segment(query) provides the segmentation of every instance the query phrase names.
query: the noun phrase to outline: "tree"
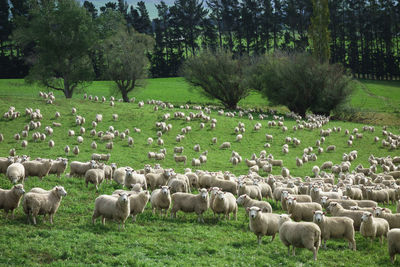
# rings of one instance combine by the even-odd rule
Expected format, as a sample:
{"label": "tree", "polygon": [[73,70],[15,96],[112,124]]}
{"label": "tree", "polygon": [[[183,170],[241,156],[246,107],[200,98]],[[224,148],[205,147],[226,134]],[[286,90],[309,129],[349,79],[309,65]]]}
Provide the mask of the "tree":
{"label": "tree", "polygon": [[104,44],[104,51],[106,58],[106,72],[109,78],[115,82],[119,91],[123,98],[124,102],[129,102],[128,93],[135,89],[137,87],[142,85],[141,82],[147,77],[149,61],[146,53],[153,47],[154,43],[153,39],[150,36],[136,32],[134,29],[121,28],[118,32],[111,36]]}
{"label": "tree", "polygon": [[1,51],[0,56],[4,56],[4,50],[5,42],[8,41],[10,33],[11,33],[11,24],[9,19],[10,9],[8,2],[8,0],[0,0],[0,47]]}
{"label": "tree", "polygon": [[87,11],[91,14],[93,20],[94,19],[97,17],[98,13],[97,9],[96,8],[92,2],[86,1],[85,1],[83,5]]}
{"label": "tree", "polygon": [[86,10],[82,7],[74,0],[61,0],[59,1],[44,1],[40,3],[34,3],[29,10],[29,23],[26,19],[22,18],[17,22],[17,27],[13,34],[14,40],[22,46],[26,46],[34,42],[34,56],[27,59],[33,65],[26,80],[30,82],[39,82],[51,89],[63,91],[66,98],[71,98],[75,89],[81,86],[84,82],[93,80],[93,68],[88,56],[88,52],[96,41],[96,37],[94,25],[91,17]]}
{"label": "tree", "polygon": [[312,0],[313,8],[313,15],[311,19],[311,24],[309,32],[311,39],[312,52],[315,57],[321,62],[329,62],[330,56],[330,34],[328,29],[330,20],[328,0]]}
{"label": "tree", "polygon": [[227,109],[236,109],[239,101],[247,96],[249,92],[248,87],[244,86],[245,71],[249,63],[247,59],[243,57],[235,60],[231,52],[219,51],[214,53],[206,51],[201,53],[199,56],[187,59],[183,66],[183,74],[186,80],[196,88],[202,92],[206,97],[218,99]]}

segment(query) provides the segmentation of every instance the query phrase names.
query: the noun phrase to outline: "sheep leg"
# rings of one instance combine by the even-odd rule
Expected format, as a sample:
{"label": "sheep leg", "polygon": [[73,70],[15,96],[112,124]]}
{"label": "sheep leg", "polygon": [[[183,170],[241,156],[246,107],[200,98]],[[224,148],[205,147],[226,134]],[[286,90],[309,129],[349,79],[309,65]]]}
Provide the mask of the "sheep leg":
{"label": "sheep leg", "polygon": [[328,240],[325,240],[327,239],[323,240],[324,245],[324,249],[327,249],[326,241]]}
{"label": "sheep leg", "polygon": [[36,216],[32,214],[32,216],[33,224],[36,225]]}
{"label": "sheep leg", "polygon": [[317,259],[317,257],[318,249],[315,247],[313,247],[313,249],[314,261],[318,260]]}
{"label": "sheep leg", "polygon": [[4,213],[6,221],[8,217],[8,211],[5,210]]}
{"label": "sheep leg", "polygon": [[288,247],[288,256],[290,256],[290,244]]}
{"label": "sheep leg", "polygon": [[132,215],[132,221],[133,223],[136,222],[136,215]]}
{"label": "sheep leg", "polygon": [[270,242],[273,242],[275,238],[275,234],[273,234]]}
{"label": "sheep leg", "polygon": [[49,220],[51,225],[53,224],[53,214],[50,214],[49,216]]}
{"label": "sheep leg", "polygon": [[261,245],[262,241],[262,236],[261,235],[257,235],[258,243],[258,245]]}
{"label": "sheep leg", "polygon": [[105,218],[106,217],[102,216],[102,225],[105,225]]}

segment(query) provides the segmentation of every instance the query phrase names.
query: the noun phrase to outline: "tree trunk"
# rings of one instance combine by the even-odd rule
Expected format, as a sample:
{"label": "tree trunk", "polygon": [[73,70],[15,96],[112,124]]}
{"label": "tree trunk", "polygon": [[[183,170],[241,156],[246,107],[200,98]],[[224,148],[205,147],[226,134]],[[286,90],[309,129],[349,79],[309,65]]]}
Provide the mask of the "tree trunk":
{"label": "tree trunk", "polygon": [[70,87],[69,81],[65,78],[64,79],[64,94],[66,98],[72,98],[73,91]]}
{"label": "tree trunk", "polygon": [[121,90],[121,94],[124,102],[129,103],[130,101],[127,93],[126,90]]}

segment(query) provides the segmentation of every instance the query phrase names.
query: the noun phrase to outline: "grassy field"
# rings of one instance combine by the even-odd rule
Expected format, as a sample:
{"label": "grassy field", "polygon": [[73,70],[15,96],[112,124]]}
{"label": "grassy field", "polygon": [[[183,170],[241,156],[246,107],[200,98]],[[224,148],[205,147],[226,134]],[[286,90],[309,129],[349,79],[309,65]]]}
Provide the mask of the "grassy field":
{"label": "grassy field", "polygon": [[[151,214],[149,203],[144,213],[139,215],[136,224],[128,220],[125,231],[119,231],[115,223],[108,221],[104,227],[98,221],[93,227],[91,220],[95,198],[101,194],[109,194],[120,187],[115,183],[101,185],[97,194],[91,184],[87,189],[82,179],[50,176],[40,181],[37,177],[29,178],[24,185],[27,191],[33,187],[51,188],[56,185],[63,185],[69,194],[63,200],[52,225],[40,218],[37,226],[27,224],[21,206],[16,212],[16,220],[0,218],[2,233],[0,237],[0,265],[37,265],[41,264],[64,265],[113,265],[156,266],[175,265],[190,266],[208,265],[221,266],[276,266],[280,265],[295,266],[383,266],[389,263],[386,244],[381,245],[377,240],[371,243],[356,233],[357,251],[349,251],[344,240],[328,241],[328,250],[320,249],[318,262],[313,263],[311,251],[296,249],[296,257],[287,257],[287,250],[277,237],[271,244],[268,237],[264,237],[262,246],[258,246],[255,235],[248,230],[248,220],[244,214],[244,209],[240,207],[237,221],[218,221],[212,218],[212,211],[206,211],[204,224],[198,224],[195,215],[179,213],[176,220],[160,218]],[[106,131],[110,125],[121,131],[129,128],[135,141],[134,147],[129,147],[126,140],[115,139],[110,162],[115,162],[120,166],[130,166],[137,170],[145,164],[157,162],[147,159],[147,151],[157,151],[161,148],[155,144],[149,146],[145,143],[148,137],[156,138],[155,122],[161,120],[163,114],[179,110],[188,113],[198,111],[177,109],[153,111],[153,106],[147,105],[140,110],[136,104],[117,103],[113,108],[107,103],[96,103],[81,99],[83,94],[76,94],[73,99],[67,100],[60,96],[53,105],[46,105],[44,100],[38,97],[38,89],[25,85],[19,80],[0,80],[0,112],[5,113],[11,105],[23,114],[26,107],[39,108],[44,116],[39,132],[44,132],[44,127],[55,121],[62,122],[62,127],[54,129],[54,134],[45,141],[33,143],[31,135],[27,138],[29,145],[25,150],[21,148],[21,141],[14,141],[13,135],[21,131],[30,119],[24,116],[13,121],[0,119],[0,131],[6,138],[0,145],[0,156],[6,156],[11,148],[16,148],[18,155],[26,154],[35,157],[53,158],[64,155],[63,148],[67,144],[71,147],[78,145],[76,138],[66,136],[69,128],[79,132],[79,127],[75,125],[75,118],[71,113],[71,108],[76,107],[79,115],[86,117],[84,141],[77,156],[68,155],[69,160],[87,161],[93,151],[89,146],[94,139],[98,144],[97,153],[108,153],[100,139],[90,137],[91,123],[97,113],[103,113],[103,122],[98,125],[97,130]],[[200,143],[201,151],[209,150],[208,162],[200,168],[211,171],[230,171],[236,175],[246,174],[249,168],[243,163],[233,167],[229,160],[231,151],[235,149],[244,159],[264,149],[266,132],[275,137],[267,152],[284,161],[284,165],[291,170],[291,175],[304,177],[312,174],[311,170],[314,165],[320,165],[327,159],[340,164],[342,154],[357,149],[360,157],[352,163],[352,169],[359,164],[369,166],[367,159],[370,154],[377,156],[399,156],[399,150],[391,151],[373,142],[374,135],[382,138],[382,127],[377,126],[375,133],[364,132],[364,139],[355,140],[353,148],[346,145],[347,138],[344,134],[345,129],[362,128],[362,124],[335,121],[325,125],[324,129],[341,126],[343,132],[331,134],[323,147],[333,144],[337,146],[336,152],[320,154],[316,162],[307,163],[301,168],[296,168],[295,157],[301,156],[305,147],[314,146],[319,136],[319,130],[292,131],[295,121],[286,118],[285,124],[290,130],[285,134],[278,128],[267,128],[266,121],[260,121],[263,126],[259,132],[252,131],[257,120],[251,121],[246,118],[228,118],[213,111],[210,117],[218,119],[216,130],[211,130],[208,122],[203,130],[199,128],[199,120],[188,122],[173,118],[167,121],[174,126],[171,131],[163,135],[167,156],[161,163],[164,168],[170,167],[181,173],[186,166],[173,162],[173,146],[185,146],[184,154],[191,160],[201,154],[193,151],[193,146]],[[187,103],[215,103],[194,92],[187,91],[187,85],[180,79],[158,79],[149,81],[147,89],[134,93],[138,99],[159,99],[177,104]],[[290,146],[289,155],[282,154],[281,149],[286,136],[296,137],[302,141],[299,147]],[[109,95],[108,82],[96,82],[90,88],[93,95]],[[235,142],[234,128],[240,120],[246,124],[246,132],[241,143]],[[232,142],[232,149],[223,151],[211,143],[211,137],[217,137],[219,144],[226,140]],[[175,136],[188,124],[193,129],[180,144],[175,141]],[[251,95],[243,104],[258,106],[266,102],[255,95]],[[0,188],[9,188],[13,185],[0,173]],[[389,127],[390,132],[399,135],[399,127]],[[55,147],[50,149],[47,144],[50,139],[55,140]],[[120,116],[116,123],[111,118],[114,113]],[[280,209],[271,201],[275,212],[282,213]],[[53,119],[56,111],[61,112],[61,118]],[[141,128],[141,133],[133,133],[133,127]],[[280,174],[280,168],[274,167],[273,174]],[[395,212],[395,205],[387,206]]]}

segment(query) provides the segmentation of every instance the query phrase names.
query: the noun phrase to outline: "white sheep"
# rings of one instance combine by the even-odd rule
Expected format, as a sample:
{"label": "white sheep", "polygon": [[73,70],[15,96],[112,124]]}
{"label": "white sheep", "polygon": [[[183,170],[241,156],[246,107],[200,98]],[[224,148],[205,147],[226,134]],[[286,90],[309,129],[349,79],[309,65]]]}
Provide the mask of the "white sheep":
{"label": "white sheep", "polygon": [[396,254],[399,254],[400,252],[400,229],[392,229],[388,232],[387,236],[388,244],[388,248],[389,254],[392,264],[394,264],[396,258]]}
{"label": "white sheep", "polygon": [[290,196],[286,198],[287,209],[289,214],[290,214],[292,219],[297,222],[302,220],[305,221],[312,221],[314,216],[313,212],[317,210],[321,210],[322,212],[322,206],[318,203],[313,202],[311,203],[305,202],[301,203],[297,203],[296,198],[297,197]]}
{"label": "white sheep", "polygon": [[219,148],[222,149],[226,149],[231,148],[231,146],[230,142],[225,142],[221,144]]}
{"label": "white sheep", "polygon": [[147,183],[147,185],[152,189],[150,190],[155,190],[155,189],[160,187],[161,186],[166,185],[167,182],[171,175],[171,170],[169,169],[165,169],[161,172],[163,173],[148,173],[145,175]]}
{"label": "white sheep", "polygon": [[78,155],[80,151],[78,146],[74,146],[73,151],[74,154],[77,155]]}
{"label": "white sheep", "polygon": [[122,228],[125,228],[125,222],[128,217],[130,213],[130,203],[129,199],[130,195],[125,193],[120,193],[117,198],[113,196],[103,195],[96,198],[94,211],[92,217],[92,223],[95,224],[95,219],[102,215],[102,224],[105,225],[105,218],[120,221],[120,227],[122,224]]}
{"label": "white sheep", "polygon": [[301,248],[305,248],[313,252],[315,262],[317,260],[317,256],[321,240],[321,232],[319,228],[316,224],[309,222],[292,222],[289,216],[285,214],[281,214],[279,220],[279,232],[280,238],[283,244],[288,247],[288,254],[290,257],[290,246],[294,247],[292,248],[293,256],[295,256],[295,247]]}
{"label": "white sheep", "polygon": [[280,215],[272,213],[265,213],[258,207],[252,206],[254,207],[249,207],[245,210],[249,213],[249,227],[252,232],[256,235],[258,240],[258,244],[261,245],[263,235],[264,236],[272,236],[271,242],[274,240],[275,236],[279,231],[279,219]]}
{"label": "white sheep", "polygon": [[400,228],[400,215],[399,213],[391,214],[391,212],[387,212],[385,208],[375,207],[372,209],[374,210],[373,215],[376,217],[384,219],[387,221],[388,221],[390,229],[396,228]]}
{"label": "white sheep", "polygon": [[208,210],[209,206],[209,197],[207,189],[203,188],[199,190],[199,194],[195,195],[187,193],[183,193],[179,192],[172,195],[171,197],[173,204],[171,210],[171,218],[176,218],[176,213],[180,210],[186,213],[191,212],[195,212],[198,216],[198,222],[204,222],[203,213]]}
{"label": "white sheep", "polygon": [[249,208],[255,206],[255,207],[259,207],[262,211],[263,212],[272,213],[272,208],[271,206],[268,202],[264,201],[260,201],[252,199],[247,195],[245,193],[244,195],[240,195],[236,200],[236,201],[238,205],[242,205],[245,208]]}
{"label": "white sheep", "polygon": [[52,160],[46,160],[41,162],[37,161],[26,161],[22,163],[25,169],[25,177],[37,176],[40,180],[44,177],[47,176],[52,166]]}
{"label": "white sheep", "polygon": [[11,182],[14,184],[21,182],[23,183],[25,178],[25,170],[24,166],[20,163],[12,163],[12,164],[8,166],[6,171],[6,175],[10,181]]}
{"label": "white sheep", "polygon": [[354,221],[350,218],[344,217],[329,217],[325,216],[325,212],[319,211],[314,211],[313,222],[318,225],[321,231],[321,238],[324,244],[326,250],[326,241],[330,239],[334,239],[345,238],[349,243],[349,248],[355,251],[356,249],[356,244],[354,236],[355,236],[353,224]]}
{"label": "white sheep", "polygon": [[92,160],[88,162],[86,162],[72,161],[70,164],[70,173],[67,175],[70,177],[74,177],[72,176],[79,177],[84,177],[84,176],[88,169],[96,168],[96,162]]}
{"label": "white sheep", "polygon": [[147,184],[146,179],[144,174],[141,174],[137,173],[130,168],[126,168],[125,171],[125,176],[124,183],[125,187],[129,188],[132,184],[136,184],[139,183],[143,185],[143,189],[147,190]]}
{"label": "white sheep", "polygon": [[98,192],[98,186],[104,181],[105,177],[105,173],[103,169],[89,169],[85,174],[85,183],[86,187],[88,187],[88,183],[92,183],[96,188],[96,192]]}
{"label": "white sheep", "polygon": [[245,194],[254,199],[262,200],[262,196],[261,189],[258,185],[247,185],[243,182],[239,182],[238,187],[238,195],[240,196]]}
{"label": "white sheep", "polygon": [[170,187],[168,186],[161,186],[161,188],[157,189],[154,190],[151,195],[150,200],[152,207],[153,214],[155,214],[156,210],[160,210],[160,214],[162,218],[163,215],[163,210],[165,210],[165,216],[167,216],[167,213],[169,208],[171,204],[171,200]]}
{"label": "white sheep", "polygon": [[50,224],[53,224],[53,217],[57,211],[61,202],[62,197],[66,197],[67,193],[64,188],[65,187],[60,186],[56,186],[47,193],[38,193],[30,192],[25,195],[23,201],[22,205],[24,211],[27,216],[28,222],[29,224],[29,218],[31,215],[34,225],[36,225],[36,215],[44,215],[49,214],[49,218]]}
{"label": "white sheep", "polygon": [[361,223],[361,218],[364,212],[363,211],[353,210],[349,210],[345,209],[337,202],[331,201],[326,209],[326,210],[334,216],[345,217],[347,217],[353,219],[353,225],[355,230],[357,231],[360,229]]}
{"label": "white sheep", "polygon": [[232,193],[228,192],[218,191],[213,202],[212,209],[215,215],[216,214],[221,214],[225,215],[225,219],[230,219],[230,213],[233,213],[236,221],[237,219],[237,213],[238,209],[236,201],[236,199]]}
{"label": "white sheep", "polygon": [[364,212],[361,218],[362,222],[361,221],[360,231],[361,235],[365,237],[366,238],[370,237],[372,242],[375,238],[376,237],[380,238],[382,244],[383,242],[383,236],[386,237],[389,230],[389,224],[385,219],[373,217],[371,213],[369,212]]}
{"label": "white sheep", "polygon": [[15,184],[10,190],[2,189],[0,187],[0,209],[4,209],[6,220],[8,216],[8,212],[11,211],[12,219],[14,219],[14,210],[19,207],[20,200],[22,196],[25,192],[24,188],[22,184]]}
{"label": "white sheep", "polygon": [[60,178],[62,173],[64,173],[68,165],[68,159],[64,158],[58,158],[57,160],[53,160],[52,163],[52,165],[48,174],[57,174],[57,177]]}

